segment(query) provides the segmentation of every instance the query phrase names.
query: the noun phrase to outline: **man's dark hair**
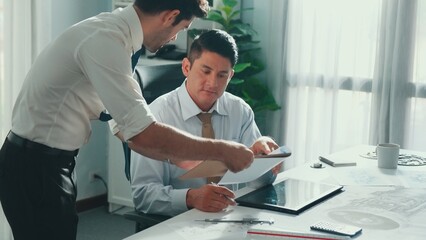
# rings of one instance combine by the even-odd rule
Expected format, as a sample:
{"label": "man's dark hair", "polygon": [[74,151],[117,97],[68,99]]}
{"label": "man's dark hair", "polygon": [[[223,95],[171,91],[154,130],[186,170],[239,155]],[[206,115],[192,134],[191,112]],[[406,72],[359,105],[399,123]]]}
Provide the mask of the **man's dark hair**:
{"label": "man's dark hair", "polygon": [[188,55],[190,60],[191,64],[200,57],[203,51],[208,51],[216,53],[228,59],[233,67],[234,67],[238,60],[238,49],[235,41],[233,37],[225,31],[217,29],[213,29],[203,33],[195,38],[194,42],[191,45],[190,50]]}
{"label": "man's dark hair", "polygon": [[189,20],[195,17],[201,18],[206,17],[209,10],[209,5],[207,0],[135,0],[134,4],[143,12],[149,14],[157,14],[163,11],[170,10],[179,10],[180,14],[176,18],[175,22],[172,24],[176,25],[178,24],[183,20]]}

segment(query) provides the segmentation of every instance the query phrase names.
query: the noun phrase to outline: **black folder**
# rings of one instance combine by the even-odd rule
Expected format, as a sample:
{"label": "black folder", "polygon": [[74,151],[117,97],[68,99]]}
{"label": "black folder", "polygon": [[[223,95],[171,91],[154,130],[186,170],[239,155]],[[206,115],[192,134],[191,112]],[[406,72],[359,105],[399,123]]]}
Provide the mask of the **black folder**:
{"label": "black folder", "polygon": [[298,214],[310,207],[320,202],[341,192],[342,192],[343,186],[296,179],[286,179],[280,182],[260,188],[235,199],[240,206],[244,206],[270,210],[293,214]]}

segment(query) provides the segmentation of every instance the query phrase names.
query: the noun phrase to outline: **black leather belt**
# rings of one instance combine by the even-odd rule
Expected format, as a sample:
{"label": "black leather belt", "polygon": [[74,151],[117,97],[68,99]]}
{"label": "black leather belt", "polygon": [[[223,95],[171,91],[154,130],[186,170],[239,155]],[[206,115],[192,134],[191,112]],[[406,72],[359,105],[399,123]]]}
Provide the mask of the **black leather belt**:
{"label": "black leather belt", "polygon": [[7,136],[7,140],[12,143],[22,148],[24,148],[38,151],[45,154],[49,155],[60,156],[58,155],[67,156],[77,156],[79,151],[78,149],[73,151],[57,149],[58,148],[52,148],[42,144],[28,140],[17,135],[10,131]]}

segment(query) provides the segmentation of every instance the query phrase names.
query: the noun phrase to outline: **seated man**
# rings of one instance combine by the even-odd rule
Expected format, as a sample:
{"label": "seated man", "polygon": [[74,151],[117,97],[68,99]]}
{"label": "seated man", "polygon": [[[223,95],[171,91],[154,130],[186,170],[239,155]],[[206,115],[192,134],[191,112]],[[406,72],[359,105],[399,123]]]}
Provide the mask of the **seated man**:
{"label": "seated man", "polygon": [[[251,108],[241,99],[225,91],[228,84],[234,73],[233,68],[237,61],[238,54],[235,40],[227,33],[221,30],[212,30],[202,34],[192,43],[188,57],[182,61],[182,70],[186,78],[185,82],[177,89],[158,98],[150,104],[150,109],[158,121],[169,124],[192,134],[205,137],[202,133],[202,127],[205,127],[198,116],[201,113],[212,113],[211,122],[215,138],[235,141],[251,147],[254,154],[268,154],[279,146],[269,137],[262,137],[254,119],[254,114]],[[188,161],[180,162],[178,166],[166,161],[154,161],[132,151],[131,168],[131,184],[134,204],[137,210],[146,213],[174,216],[194,207],[202,211],[213,212],[221,211],[229,205],[236,204],[231,199],[235,197],[233,192],[226,187],[210,184],[210,179],[202,178],[183,180],[178,178],[198,163],[194,161]],[[266,185],[273,182],[280,167],[280,165],[258,179],[256,184]]]}

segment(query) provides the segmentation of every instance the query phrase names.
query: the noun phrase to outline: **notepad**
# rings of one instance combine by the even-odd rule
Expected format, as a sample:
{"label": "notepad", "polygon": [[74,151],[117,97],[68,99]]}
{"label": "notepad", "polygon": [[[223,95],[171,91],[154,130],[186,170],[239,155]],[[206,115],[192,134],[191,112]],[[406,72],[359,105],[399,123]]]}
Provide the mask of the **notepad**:
{"label": "notepad", "polygon": [[352,166],[356,166],[357,163],[353,161],[343,159],[339,159],[335,158],[325,157],[319,156],[319,160],[331,166],[336,167]]}

